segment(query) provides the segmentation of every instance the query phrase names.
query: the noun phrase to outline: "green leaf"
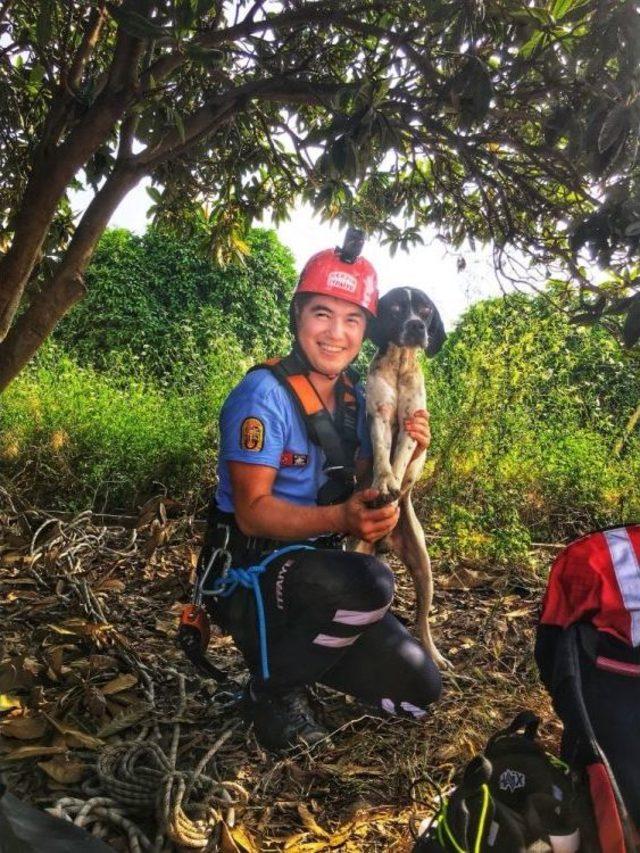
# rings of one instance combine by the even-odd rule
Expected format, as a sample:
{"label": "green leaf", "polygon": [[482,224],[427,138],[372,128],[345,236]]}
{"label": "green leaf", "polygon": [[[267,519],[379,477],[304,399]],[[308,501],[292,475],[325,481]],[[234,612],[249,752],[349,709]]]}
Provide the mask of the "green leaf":
{"label": "green leaf", "polygon": [[162,194],[156,187],[150,186],[146,188],[147,193],[153,201],[157,204],[161,203],[162,199]]}
{"label": "green leaf", "polygon": [[180,114],[176,110],[172,110],[171,112],[174,123],[180,137],[181,142],[184,143],[186,139],[185,129],[183,120]]}
{"label": "green leaf", "polygon": [[544,30],[536,30],[527,42],[520,48],[519,55],[523,58],[527,59],[531,57],[536,48],[540,45],[545,35]]}
{"label": "green leaf", "polygon": [[558,21],[565,17],[571,11],[585,5],[585,0],[565,0],[555,0],[550,10],[551,16],[557,21]]}

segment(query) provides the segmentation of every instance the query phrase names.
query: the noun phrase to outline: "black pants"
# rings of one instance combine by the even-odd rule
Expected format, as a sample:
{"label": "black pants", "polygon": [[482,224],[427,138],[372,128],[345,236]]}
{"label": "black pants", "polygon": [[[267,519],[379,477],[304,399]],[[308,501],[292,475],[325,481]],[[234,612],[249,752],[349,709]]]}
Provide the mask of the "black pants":
{"label": "black pants", "polygon": [[[375,557],[345,551],[313,549],[296,551],[275,559],[261,576],[260,583],[266,615],[268,646],[269,688],[280,689],[319,682],[394,712],[405,712],[421,717],[425,708],[440,696],[441,680],[438,669],[422,647],[389,611],[394,589],[393,573]],[[239,587],[229,598],[218,600],[212,608],[213,619],[230,633],[241,651],[254,678],[261,681],[261,664],[254,592]]]}

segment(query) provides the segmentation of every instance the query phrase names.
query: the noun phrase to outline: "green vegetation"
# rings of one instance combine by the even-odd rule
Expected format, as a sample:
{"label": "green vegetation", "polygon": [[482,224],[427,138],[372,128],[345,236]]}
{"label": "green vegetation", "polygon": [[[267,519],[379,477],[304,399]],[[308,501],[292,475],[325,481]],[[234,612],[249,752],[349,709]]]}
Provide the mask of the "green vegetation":
{"label": "green vegetation", "polygon": [[257,228],[249,234],[247,263],[221,268],[210,260],[197,235],[188,242],[151,228],[142,238],[122,229],[106,232],[88,274],[92,284],[87,297],[59,328],[55,341],[49,341],[21,377],[3,394],[0,406],[0,472],[14,480],[14,488],[37,505],[52,508],[132,509],[150,495],[163,490],[186,497],[212,487],[218,411],[227,393],[252,364],[288,348],[288,303],[295,279],[293,257],[272,232]]}
{"label": "green vegetation", "polygon": [[431,474],[422,506],[429,527],[443,534],[437,547],[451,555],[509,559],[526,551],[531,541],[551,541],[640,516],[640,436],[633,432],[619,453],[614,452],[628,421],[640,401],[638,378],[640,352],[623,350],[602,328],[573,326],[546,298],[511,297],[479,303],[467,312],[438,359],[427,364],[427,379],[434,440],[430,461]]}
{"label": "green vegetation", "polygon": [[213,338],[223,330],[249,352],[260,341],[266,355],[277,354],[288,346],[288,306],[296,275],[292,253],[279,242],[273,230],[253,229],[248,236],[246,260],[223,268],[212,262],[203,244],[204,234],[196,232],[188,241],[165,230],[150,228],[142,238],[122,228],[105,232],[87,274],[88,294],[60,325],[54,337],[82,364],[95,366],[101,369],[113,367],[115,360],[124,358],[162,381],[175,374],[180,384],[184,383],[186,369],[202,370],[197,362],[207,351]]}
{"label": "green vegetation", "polygon": [[[201,505],[214,480],[217,416],[223,399],[247,368],[268,354],[286,351],[286,304],[291,285],[289,257],[272,235],[261,231],[251,237],[256,255],[245,270],[214,271],[192,245],[164,241],[154,230],[141,239],[119,230],[106,236],[96,258],[91,300],[62,326],[56,340],[47,344],[34,362],[5,393],[0,414],[0,470],[26,498],[42,506],[62,508],[133,509],[147,497],[162,490]],[[549,541],[573,537],[588,529],[640,517],[640,436],[637,429],[625,437],[625,429],[640,400],[637,380],[640,352],[625,350],[601,328],[573,325],[548,299],[516,296],[479,303],[468,311],[438,357],[425,365],[434,441],[418,502],[426,529],[439,534],[431,549],[442,558],[505,561],[523,557],[532,541]],[[252,278],[265,257],[269,280]],[[162,283],[162,270],[172,270],[170,295]],[[276,295],[268,286],[279,269],[281,276]]]}
{"label": "green vegetation", "polygon": [[161,385],[153,380],[136,378],[135,363],[120,362],[111,372],[98,372],[95,368],[81,367],[53,343],[44,346],[36,361],[4,395],[0,416],[0,470],[14,480],[14,489],[38,506],[60,509],[133,509],[148,497],[162,491],[185,496],[212,477],[217,414],[228,390],[238,381],[251,364],[232,336],[220,334],[199,367],[202,379],[198,386]]}

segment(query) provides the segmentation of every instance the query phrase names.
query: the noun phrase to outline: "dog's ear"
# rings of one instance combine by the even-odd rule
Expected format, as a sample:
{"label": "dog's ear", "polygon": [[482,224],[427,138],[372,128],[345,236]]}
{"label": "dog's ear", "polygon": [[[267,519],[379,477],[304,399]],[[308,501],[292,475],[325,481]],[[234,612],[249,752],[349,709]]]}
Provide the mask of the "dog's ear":
{"label": "dog's ear", "polygon": [[441,349],[447,337],[445,332],[443,323],[437,308],[433,305],[433,313],[428,331],[428,345],[425,351],[429,357],[435,356]]}
{"label": "dog's ear", "polygon": [[370,317],[367,327],[366,335],[374,344],[379,350],[385,346],[386,340],[383,331],[383,327],[379,318],[375,317]]}

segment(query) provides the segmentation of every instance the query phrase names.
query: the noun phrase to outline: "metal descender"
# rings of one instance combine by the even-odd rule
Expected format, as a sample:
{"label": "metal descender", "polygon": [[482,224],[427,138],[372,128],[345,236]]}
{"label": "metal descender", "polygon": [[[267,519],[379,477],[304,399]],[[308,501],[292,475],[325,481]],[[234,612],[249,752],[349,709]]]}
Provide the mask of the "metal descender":
{"label": "metal descender", "polygon": [[228,680],[228,674],[210,662],[206,654],[211,635],[211,628],[207,611],[202,602],[204,597],[218,594],[216,590],[206,590],[206,583],[214,567],[220,559],[222,566],[222,571],[216,585],[217,589],[224,586],[224,582],[231,567],[232,556],[228,550],[230,531],[228,525],[218,525],[226,528],[223,545],[214,549],[203,570],[200,561],[196,570],[196,577],[191,602],[183,607],[177,636],[178,644],[192,664],[205,675],[222,683]]}

